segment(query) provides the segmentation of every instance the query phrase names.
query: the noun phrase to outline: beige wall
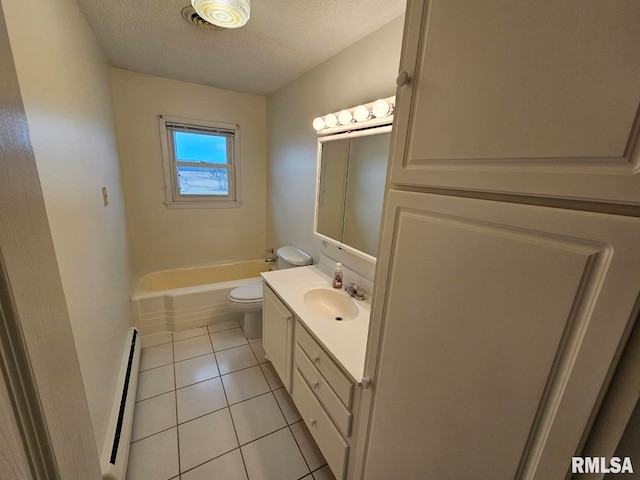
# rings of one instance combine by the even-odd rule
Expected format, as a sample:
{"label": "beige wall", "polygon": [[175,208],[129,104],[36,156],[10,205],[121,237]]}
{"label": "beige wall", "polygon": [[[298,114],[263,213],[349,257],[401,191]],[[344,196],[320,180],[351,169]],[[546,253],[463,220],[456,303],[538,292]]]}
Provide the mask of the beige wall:
{"label": "beige wall", "polygon": [[[266,97],[241,93],[147,75],[114,68],[111,73],[119,147],[132,245],[136,268],[141,273],[167,268],[194,265],[234,259],[260,258],[265,254],[266,208]],[[164,186],[158,117],[164,115],[236,124],[240,126],[241,183],[240,187],[243,204],[240,208],[208,208],[168,209],[164,204]]]}
{"label": "beige wall", "polygon": [[[92,421],[98,452],[102,447],[113,399],[117,375],[127,329],[130,325],[129,290],[134,276],[129,260],[125,216],[116,144],[107,64],[74,0],[2,0],[12,49],[49,221]],[[108,207],[103,207],[101,189],[107,186],[110,202]]]}
{"label": "beige wall", "polygon": [[403,26],[403,16],[401,16],[300,77],[268,98],[269,164],[268,219],[267,240],[268,246],[296,245],[318,258],[321,242],[313,237],[314,203],[316,172],[316,134],[311,124],[314,118],[321,115],[393,95],[395,91],[395,80],[399,63]]}

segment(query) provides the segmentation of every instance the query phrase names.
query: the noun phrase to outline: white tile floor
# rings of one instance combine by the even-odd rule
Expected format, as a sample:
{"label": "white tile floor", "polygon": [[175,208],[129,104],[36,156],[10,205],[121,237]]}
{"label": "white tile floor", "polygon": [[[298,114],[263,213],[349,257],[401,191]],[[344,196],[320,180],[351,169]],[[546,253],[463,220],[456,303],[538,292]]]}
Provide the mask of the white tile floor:
{"label": "white tile floor", "polygon": [[237,320],[177,333],[165,332],[143,338],[127,480],[334,480],[333,476],[289,396],[269,362],[265,360],[261,341],[247,343]]}

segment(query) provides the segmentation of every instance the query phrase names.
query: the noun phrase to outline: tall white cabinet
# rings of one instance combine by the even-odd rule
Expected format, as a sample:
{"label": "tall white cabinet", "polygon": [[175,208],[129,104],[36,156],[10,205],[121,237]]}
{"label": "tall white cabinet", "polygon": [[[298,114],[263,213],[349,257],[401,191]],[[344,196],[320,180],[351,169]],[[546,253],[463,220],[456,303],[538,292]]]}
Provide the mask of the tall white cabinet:
{"label": "tall white cabinet", "polygon": [[387,185],[365,375],[372,379],[372,388],[364,392],[359,447],[362,467],[357,476],[370,480],[384,479],[563,480],[569,475],[572,455],[579,454],[621,349],[634,322],[640,290],[640,161],[638,108],[640,100],[640,3],[636,1],[542,2],[437,0],[409,1],[400,69],[410,81],[398,87],[389,181]]}

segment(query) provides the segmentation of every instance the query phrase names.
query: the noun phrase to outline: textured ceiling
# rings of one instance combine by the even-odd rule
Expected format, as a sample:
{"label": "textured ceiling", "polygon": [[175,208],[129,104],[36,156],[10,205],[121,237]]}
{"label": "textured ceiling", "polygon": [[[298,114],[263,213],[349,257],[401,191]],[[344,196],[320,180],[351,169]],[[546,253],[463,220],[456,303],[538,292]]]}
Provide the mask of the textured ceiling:
{"label": "textured ceiling", "polygon": [[189,4],[189,0],[77,0],[81,11],[87,20],[111,65],[130,70],[233,90],[264,95],[273,92],[340,51],[403,13],[405,8],[405,0],[252,0],[251,5],[251,17],[247,25],[239,29],[215,30],[199,28],[189,24],[181,16],[181,9]]}

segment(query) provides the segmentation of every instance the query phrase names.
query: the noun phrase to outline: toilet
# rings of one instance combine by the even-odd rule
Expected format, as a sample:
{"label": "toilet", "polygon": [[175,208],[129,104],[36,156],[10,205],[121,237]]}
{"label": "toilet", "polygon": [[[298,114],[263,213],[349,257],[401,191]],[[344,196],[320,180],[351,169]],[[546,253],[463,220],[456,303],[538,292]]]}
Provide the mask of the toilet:
{"label": "toilet", "polygon": [[[230,309],[243,313],[244,317],[244,334],[247,339],[257,339],[262,338],[262,313],[263,285],[263,281],[257,281],[236,288],[230,292],[227,299],[227,303]],[[308,265],[312,265],[313,261],[311,256],[297,247],[289,246],[279,247],[276,253],[278,270]]]}

